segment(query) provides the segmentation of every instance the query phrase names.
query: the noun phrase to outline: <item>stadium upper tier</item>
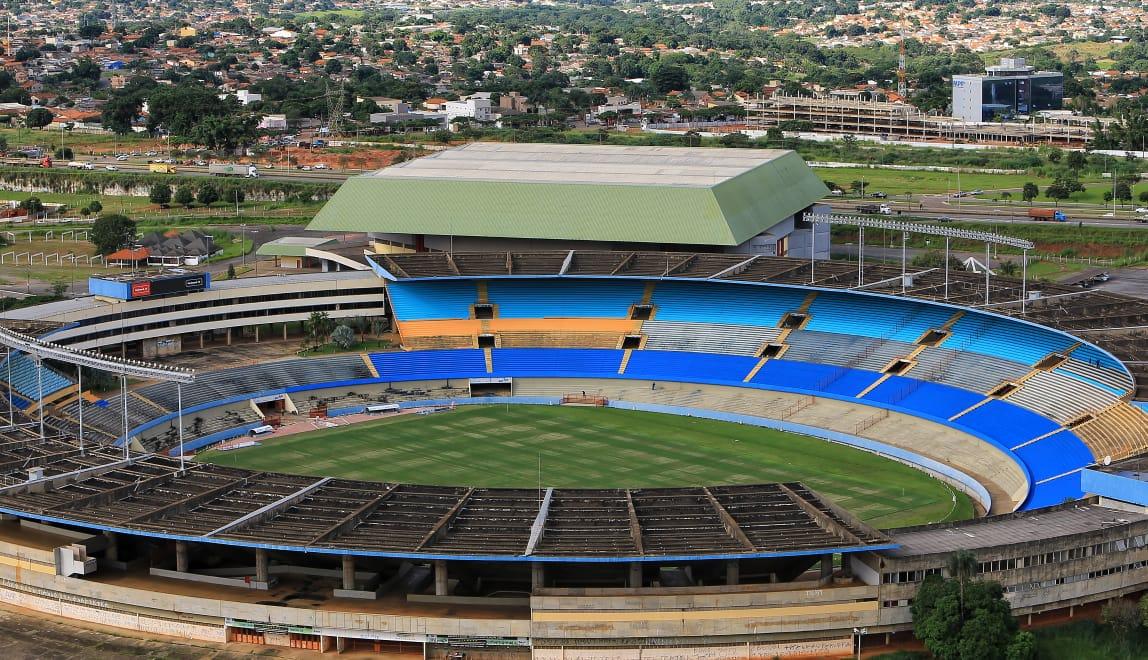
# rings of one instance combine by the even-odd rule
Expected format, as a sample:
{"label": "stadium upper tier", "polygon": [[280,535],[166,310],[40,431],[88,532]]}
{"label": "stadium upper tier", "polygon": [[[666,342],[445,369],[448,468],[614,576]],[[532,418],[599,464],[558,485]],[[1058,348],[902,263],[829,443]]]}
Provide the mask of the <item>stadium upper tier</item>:
{"label": "stadium upper tier", "polygon": [[[631,281],[597,277],[537,278],[394,281],[388,285],[393,312],[402,334],[405,321],[484,319],[485,326],[476,323],[468,334],[499,331],[501,319],[624,319],[725,324],[727,334],[736,335],[739,326],[798,330],[832,336],[862,337],[885,343],[899,342],[905,346],[897,357],[909,358],[914,349],[939,346],[962,353],[974,353],[1032,368],[1048,358],[1057,360],[1057,378],[1071,378],[1087,389],[1121,398],[1135,389],[1134,379],[1124,365],[1106,352],[1065,333],[1002,316],[923,301],[854,292],[735,282]],[[484,316],[475,306],[490,307]],[[858,347],[873,352],[876,344]],[[749,354],[754,355],[763,346],[759,343]],[[430,334],[455,335],[455,330]],[[639,307],[648,307],[647,313],[639,314]]]}

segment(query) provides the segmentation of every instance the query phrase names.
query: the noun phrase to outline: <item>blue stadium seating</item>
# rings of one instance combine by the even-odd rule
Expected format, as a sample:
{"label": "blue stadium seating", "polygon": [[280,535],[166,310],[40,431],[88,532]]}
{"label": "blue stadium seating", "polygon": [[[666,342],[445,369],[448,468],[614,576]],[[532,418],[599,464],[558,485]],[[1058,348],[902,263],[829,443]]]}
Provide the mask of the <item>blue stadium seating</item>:
{"label": "blue stadium seating", "polygon": [[382,381],[420,380],[425,379],[487,377],[484,352],[478,349],[460,349],[458,350],[439,350],[374,353],[369,356]]}
{"label": "blue stadium seating", "polygon": [[1028,498],[1021,508],[1023,510],[1029,510],[1064,503],[1065,501],[1078,499],[1084,496],[1080,486],[1080,475],[1078,471],[1032,487]]}
{"label": "blue stadium seating", "polygon": [[645,282],[638,280],[558,279],[532,279],[524,280],[492,279],[487,282],[488,300],[497,306],[499,318],[628,318],[631,306],[640,302],[644,294]]}
{"label": "blue stadium seating", "polygon": [[494,374],[500,376],[535,376],[616,377],[623,354],[622,350],[606,349],[501,348],[492,350],[492,361]]}
{"label": "blue stadium seating", "polygon": [[625,374],[627,378],[658,380],[678,380],[700,382],[724,382],[738,385],[759,360],[755,357],[707,354],[688,352],[643,350],[632,352]]}
{"label": "blue stadium seating", "polygon": [[809,308],[810,320],[804,329],[809,330],[888,339],[912,343],[928,330],[942,325],[955,314],[954,310],[940,306],[860,295],[837,295],[820,293]]}
{"label": "blue stadium seating", "polygon": [[476,289],[473,281],[465,280],[444,280],[440,281],[391,282],[386,286],[397,321],[437,319],[465,319],[471,317],[471,306],[476,300]]}
{"label": "blue stadium seating", "polygon": [[[60,390],[73,386],[72,381],[47,366],[44,367],[38,381],[36,364],[32,358],[23,353],[13,353],[11,357],[11,373],[12,379],[11,386],[17,393],[33,401],[37,399],[42,385],[42,394],[46,397]],[[0,365],[0,378],[8,379],[8,360],[1,360]]]}
{"label": "blue stadium seating", "polygon": [[662,281],[657,284],[652,301],[656,306],[655,318],[660,321],[703,322],[776,327],[785,313],[793,311],[800,306],[808,294],[805,290],[771,286],[757,286],[740,284]]}
{"label": "blue stadium seating", "polygon": [[945,348],[985,354],[1028,365],[1034,365],[1051,353],[1064,351],[1077,342],[1051,330],[1018,322],[1014,320],[975,313],[970,313],[963,317],[953,326],[950,337],[942,344]]}
{"label": "blue stadium seating", "polygon": [[1034,482],[1057,476],[1093,463],[1094,459],[1091,452],[1078,437],[1068,430],[1064,430],[1017,449],[1013,452],[1021,458],[1028,467]]}
{"label": "blue stadium seating", "polygon": [[1060,426],[1052,421],[1026,409],[1002,400],[992,400],[953,421],[992,438],[1005,448],[1015,446],[1055,430]]}
{"label": "blue stadium seating", "polygon": [[875,372],[846,368],[837,366],[782,360],[768,360],[751,380],[752,384],[774,387],[797,389],[813,392],[824,392],[846,396],[855,396],[878,379],[881,375]]}
{"label": "blue stadium seating", "polygon": [[867,394],[862,399],[893,405],[940,419],[947,419],[984,399],[984,395],[946,385],[926,382],[899,376],[892,376]]}

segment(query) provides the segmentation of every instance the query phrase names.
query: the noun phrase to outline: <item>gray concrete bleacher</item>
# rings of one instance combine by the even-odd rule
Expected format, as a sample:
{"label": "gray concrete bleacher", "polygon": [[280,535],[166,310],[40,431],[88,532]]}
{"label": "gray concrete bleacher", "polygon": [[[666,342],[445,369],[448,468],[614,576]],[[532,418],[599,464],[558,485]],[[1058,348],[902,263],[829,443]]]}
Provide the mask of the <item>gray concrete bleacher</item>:
{"label": "gray concrete bleacher", "polygon": [[763,344],[776,338],[781,330],[777,328],[714,323],[678,322],[650,320],[642,323],[642,332],[647,338],[644,348],[648,350],[660,350],[685,351],[742,355],[754,355]]}

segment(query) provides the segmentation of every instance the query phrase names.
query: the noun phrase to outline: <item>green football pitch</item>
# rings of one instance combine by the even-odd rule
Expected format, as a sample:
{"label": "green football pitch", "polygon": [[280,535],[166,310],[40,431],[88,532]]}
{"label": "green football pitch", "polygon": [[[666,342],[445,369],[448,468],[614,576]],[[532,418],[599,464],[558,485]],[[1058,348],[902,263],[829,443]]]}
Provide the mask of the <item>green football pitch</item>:
{"label": "green football pitch", "polygon": [[945,484],[907,466],[853,448],[795,434],[739,424],[664,414],[603,408],[515,405],[469,406],[429,415],[407,415],[265,440],[262,446],[224,452],[210,451],[200,455],[199,460],[252,469],[365,480],[485,487],[516,487],[601,488],[671,487],[801,481],[874,526],[885,528],[972,517],[972,503],[964,494],[954,492]]}

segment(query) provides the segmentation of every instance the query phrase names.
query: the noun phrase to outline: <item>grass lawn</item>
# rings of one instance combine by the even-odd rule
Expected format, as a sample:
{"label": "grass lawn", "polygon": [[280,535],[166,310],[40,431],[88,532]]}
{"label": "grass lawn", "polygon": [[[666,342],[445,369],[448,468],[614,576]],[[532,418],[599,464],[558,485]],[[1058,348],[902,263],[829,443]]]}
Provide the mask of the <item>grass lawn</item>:
{"label": "grass lawn", "polygon": [[[850,193],[850,182],[864,180],[866,193],[882,191],[898,201],[903,201],[907,192],[915,197],[922,194],[938,194],[958,191],[956,172],[945,172],[902,170],[891,170],[868,168],[816,168],[817,174],[824,180],[830,180],[843,189],[846,193]],[[960,178],[960,188],[964,190],[981,189],[987,191],[1010,189],[1019,191],[1027,181],[1035,183],[1043,190],[1052,180],[1025,174],[985,174],[962,172]],[[1014,198],[1019,199],[1019,192],[1014,192]]]}
{"label": "grass lawn", "polygon": [[200,460],[252,469],[368,480],[487,487],[537,488],[540,457],[542,486],[566,488],[662,487],[800,481],[825,495],[870,524],[885,528],[972,517],[971,500],[958,492],[955,509],[949,487],[910,467],[858,450],[812,438],[757,427],[680,416],[602,408],[512,405],[471,406],[427,416],[411,415],[267,440],[262,447],[202,454]]}
{"label": "grass lawn", "polygon": [[1126,640],[1120,640],[1110,627],[1090,620],[1084,620],[1067,624],[1033,629],[1037,639],[1037,657],[1042,659],[1057,660],[1118,660],[1148,657],[1148,630],[1142,627],[1132,631]]}

